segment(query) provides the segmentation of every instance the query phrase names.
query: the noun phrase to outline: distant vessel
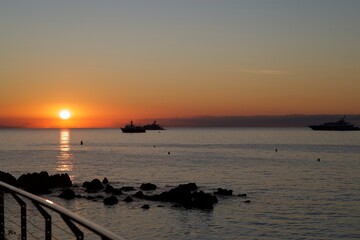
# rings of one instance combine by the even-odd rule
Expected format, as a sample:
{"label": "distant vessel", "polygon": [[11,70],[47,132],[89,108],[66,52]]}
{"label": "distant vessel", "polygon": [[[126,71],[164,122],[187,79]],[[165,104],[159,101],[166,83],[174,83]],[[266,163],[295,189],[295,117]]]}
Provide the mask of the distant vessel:
{"label": "distant vessel", "polygon": [[155,123],[157,122],[155,121],[151,124],[146,125],[143,127],[147,130],[167,130],[161,126]]}
{"label": "distant vessel", "polygon": [[355,131],[360,130],[360,128],[359,127],[355,127],[354,125],[350,123],[345,121],[346,116],[345,116],[338,121],[334,122],[329,122],[319,125],[310,125],[309,127],[314,130],[318,130],[333,131]]}
{"label": "distant vessel", "polygon": [[133,124],[133,121],[131,121],[130,124],[125,125],[125,127],[121,128],[122,132],[125,133],[145,133],[146,131],[145,127],[141,126],[137,126]]}

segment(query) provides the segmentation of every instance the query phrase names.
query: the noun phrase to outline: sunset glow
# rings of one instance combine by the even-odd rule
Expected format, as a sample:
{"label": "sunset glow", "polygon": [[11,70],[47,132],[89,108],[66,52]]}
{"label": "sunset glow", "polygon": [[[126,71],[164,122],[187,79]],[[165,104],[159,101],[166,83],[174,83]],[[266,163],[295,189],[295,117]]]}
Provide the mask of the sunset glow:
{"label": "sunset glow", "polygon": [[[0,64],[0,127],[52,128],[72,127],[76,128],[99,127],[118,127],[130,121],[188,118],[203,116],[246,116],[302,114],[308,115],[331,114],[359,114],[360,90],[359,71],[360,41],[360,29],[355,23],[360,22],[360,1],[309,1],[214,1],[210,0],[190,1],[166,1],[154,3],[150,1],[113,1],[105,5],[102,1],[86,2],[85,7],[78,1],[51,1],[32,3],[23,0],[0,2],[2,38]],[[66,111],[59,117],[59,109],[70,109],[74,115]]]}

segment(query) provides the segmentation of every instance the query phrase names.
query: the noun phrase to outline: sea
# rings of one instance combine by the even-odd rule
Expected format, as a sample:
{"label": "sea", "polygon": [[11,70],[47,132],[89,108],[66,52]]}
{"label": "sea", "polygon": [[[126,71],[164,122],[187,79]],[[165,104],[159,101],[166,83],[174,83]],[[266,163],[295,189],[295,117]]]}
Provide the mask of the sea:
{"label": "sea", "polygon": [[[122,133],[120,129],[0,129],[0,171],[8,172],[17,177],[25,173],[46,171],[50,174],[68,173],[74,185],[82,186],[83,182],[97,178],[101,180],[106,177],[114,187],[131,186],[138,188],[143,182],[156,184],[159,192],[181,184],[193,182],[204,192],[212,193],[221,188],[233,190],[233,196],[218,196],[219,201],[212,210],[188,209],[176,207],[166,203],[148,202],[136,199],[129,204],[120,200],[127,195],[119,196],[119,204],[108,206],[104,205],[101,199],[89,200],[85,199],[65,200],[57,197],[57,192],[41,196],[53,201],[83,217],[100,225],[126,239],[308,239],[360,239],[360,132],[338,132],[316,131],[306,128],[170,128],[165,131],[148,131],[144,133],[128,134]],[[145,210],[140,207],[146,203],[150,205],[150,209]],[[58,239],[70,239],[69,235],[61,235]],[[80,186],[74,191],[82,191]],[[237,195],[246,194],[246,198]]]}

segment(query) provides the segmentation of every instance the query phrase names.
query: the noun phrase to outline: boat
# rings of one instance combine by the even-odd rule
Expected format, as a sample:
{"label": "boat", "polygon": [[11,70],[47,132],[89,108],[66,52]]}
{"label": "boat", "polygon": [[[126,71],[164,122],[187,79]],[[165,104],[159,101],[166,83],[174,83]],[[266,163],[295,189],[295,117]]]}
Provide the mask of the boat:
{"label": "boat", "polygon": [[125,133],[145,133],[146,131],[145,127],[141,126],[137,126],[133,124],[133,121],[131,121],[130,124],[125,125],[125,127],[121,128],[122,132]]}
{"label": "boat", "polygon": [[156,121],[155,121],[151,124],[146,125],[143,127],[147,130],[166,130],[166,129],[156,123]]}
{"label": "boat", "polygon": [[335,131],[356,131],[360,130],[360,127],[356,127],[352,124],[346,121],[345,120],[346,116],[345,116],[338,121],[334,122],[330,122],[324,123],[320,125],[310,125],[309,127],[313,130]]}

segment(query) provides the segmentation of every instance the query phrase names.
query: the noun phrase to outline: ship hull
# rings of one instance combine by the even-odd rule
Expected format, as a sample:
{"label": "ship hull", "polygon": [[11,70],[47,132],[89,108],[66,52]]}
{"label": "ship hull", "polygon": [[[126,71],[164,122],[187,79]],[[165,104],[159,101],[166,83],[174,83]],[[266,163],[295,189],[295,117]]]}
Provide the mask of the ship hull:
{"label": "ship hull", "polygon": [[156,127],[149,125],[147,125],[143,127],[147,130],[167,130],[165,128],[158,126],[154,126]]}
{"label": "ship hull", "polygon": [[329,127],[331,126],[314,125],[308,127],[312,129],[312,130],[321,131],[359,131],[360,129],[359,127],[348,127],[338,126],[340,127],[333,126]]}
{"label": "ship hull", "polygon": [[122,132],[125,133],[145,133],[146,131],[146,129],[142,126],[137,126],[133,124],[133,121],[131,121],[130,124],[126,125],[124,126],[126,127],[121,128]]}
{"label": "ship hull", "polygon": [[147,131],[143,128],[135,128],[133,129],[121,128],[122,132],[125,133],[144,133]]}

